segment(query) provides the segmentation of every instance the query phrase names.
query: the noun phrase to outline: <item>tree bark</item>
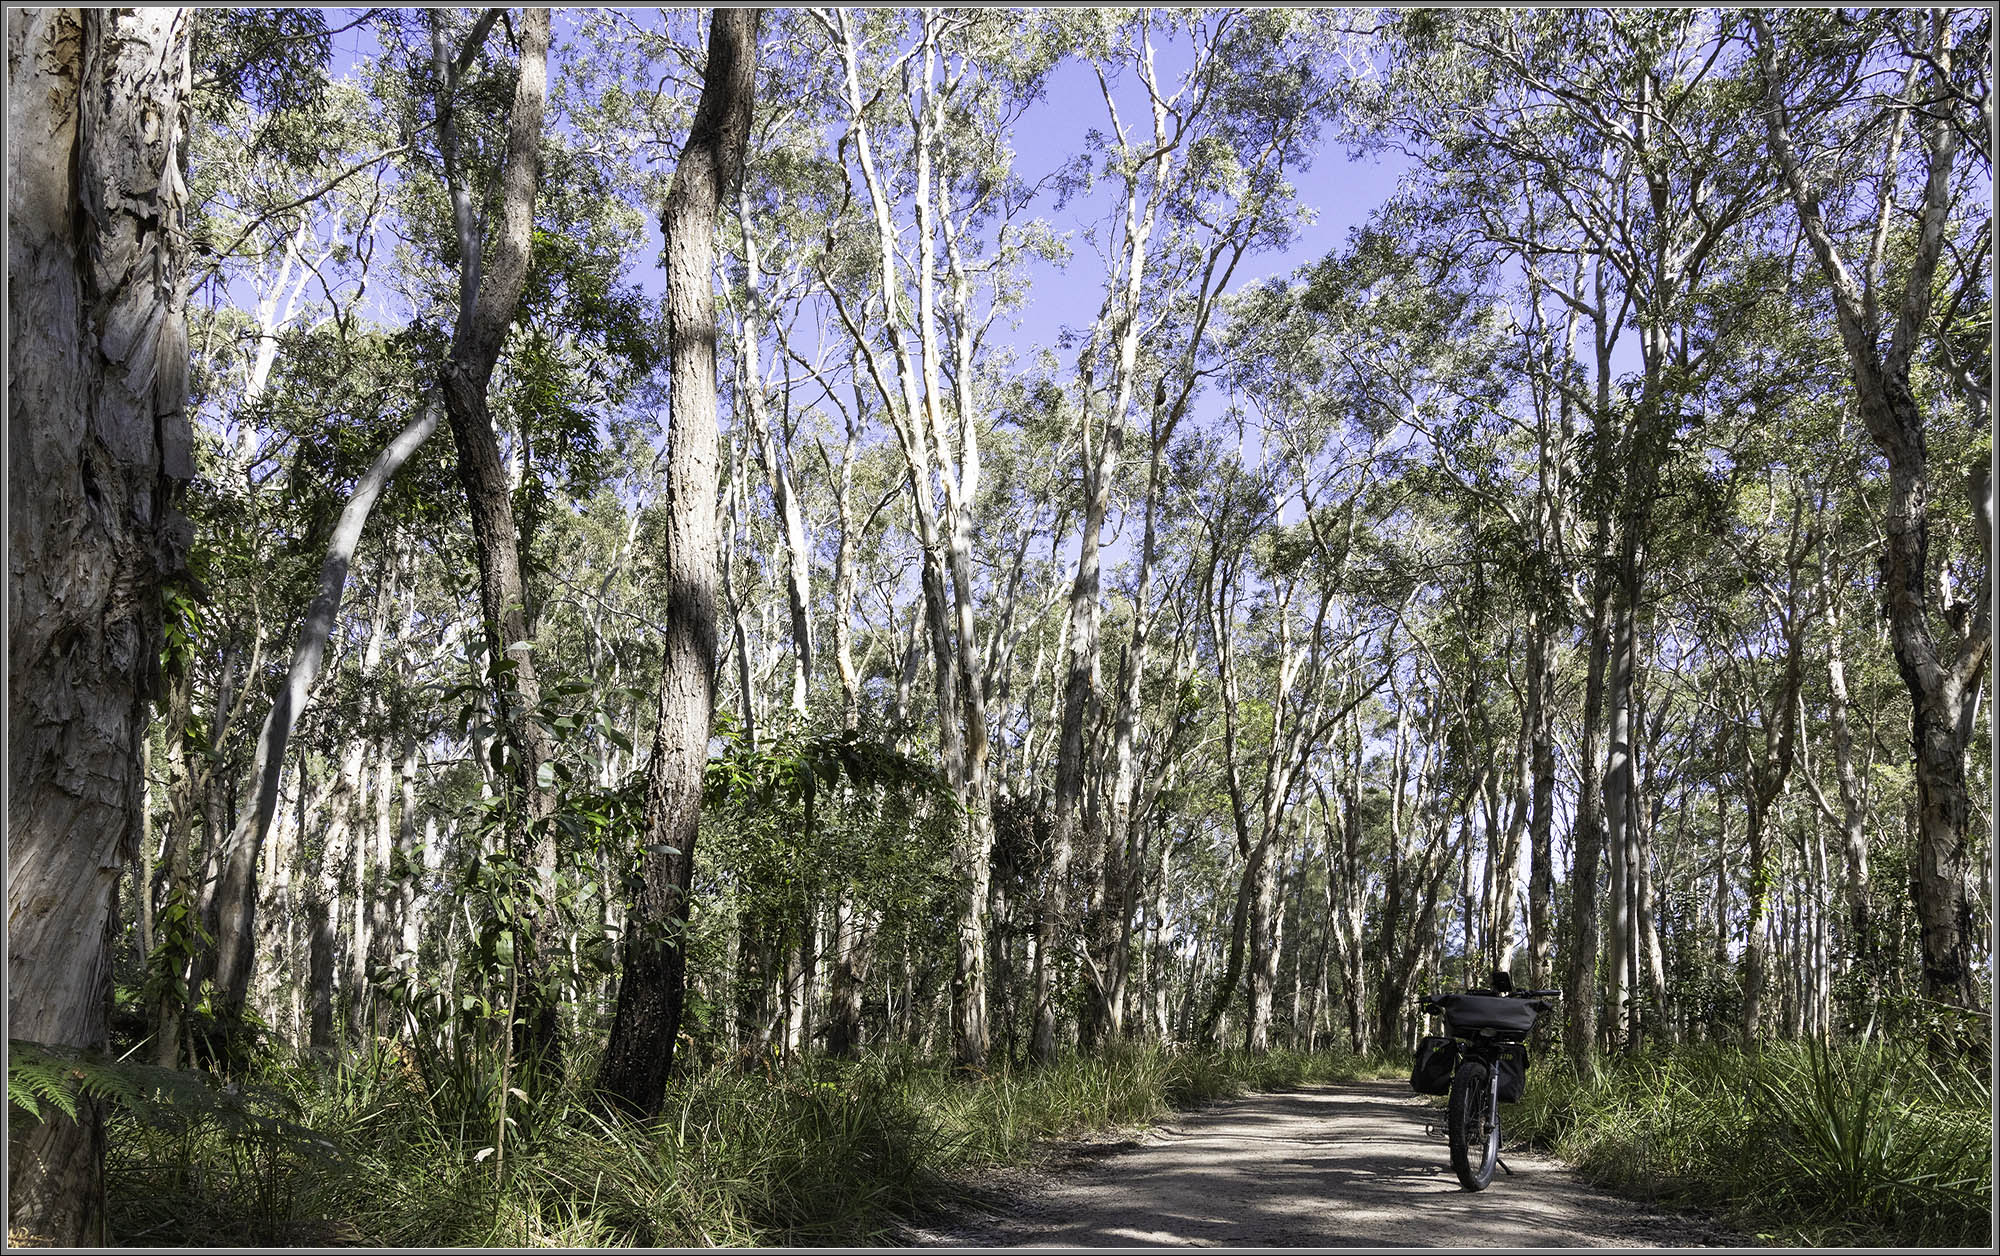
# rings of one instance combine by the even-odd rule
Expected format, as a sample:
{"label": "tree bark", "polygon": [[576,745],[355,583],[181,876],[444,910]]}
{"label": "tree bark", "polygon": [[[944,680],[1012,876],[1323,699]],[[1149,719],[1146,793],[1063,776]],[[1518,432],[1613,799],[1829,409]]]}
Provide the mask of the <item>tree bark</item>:
{"label": "tree bark", "polygon": [[640,889],[628,914],[615,1018],[596,1086],[610,1105],[644,1119],[658,1114],[672,1062],[685,994],[685,953],[681,937],[687,923],[703,778],[714,698],[717,639],[715,604],[717,432],[716,309],[713,285],[717,212],[721,196],[740,175],[748,140],[761,9],[732,9],[713,12],[703,90],[662,214],[668,278],[667,345],[671,366],[667,547],[668,613],[658,721],[647,779]]}
{"label": "tree bark", "polygon": [[[7,13],[9,456],[7,923],[9,1036],[59,1046],[101,1048],[107,1040],[108,929],[117,884],[144,826],[140,747],[163,644],[161,587],[182,572],[192,530],[176,506],[193,469],[187,416],[183,208],[191,13],[180,9],[40,9]],[[101,1116],[87,1103],[76,1120],[9,1121],[9,1234],[70,1246],[105,1243]]]}
{"label": "tree bark", "polygon": [[738,186],[735,208],[744,244],[744,258],[749,294],[740,324],[742,334],[738,350],[742,373],[742,394],[749,423],[748,440],[754,444],[762,469],[770,484],[782,527],[784,565],[794,658],[790,703],[795,716],[804,719],[809,697],[814,648],[811,620],[810,558],[804,517],[791,474],[790,431],[785,432],[782,451],[770,425],[760,362],[765,297],[761,289],[761,269],[747,187]]}
{"label": "tree bark", "polygon": [[[1567,937],[1569,952],[1564,984],[1565,1048],[1586,1072],[1594,1070],[1597,1045],[1597,968],[1600,934],[1598,881],[1605,843],[1601,775],[1597,769],[1605,685],[1605,662],[1610,650],[1607,604],[1610,592],[1600,563],[1590,635],[1591,654],[1587,671],[1579,770],[1582,777],[1572,837],[1573,856],[1569,879],[1570,897]],[[1598,534],[1604,535],[1604,520],[1600,517]]]}

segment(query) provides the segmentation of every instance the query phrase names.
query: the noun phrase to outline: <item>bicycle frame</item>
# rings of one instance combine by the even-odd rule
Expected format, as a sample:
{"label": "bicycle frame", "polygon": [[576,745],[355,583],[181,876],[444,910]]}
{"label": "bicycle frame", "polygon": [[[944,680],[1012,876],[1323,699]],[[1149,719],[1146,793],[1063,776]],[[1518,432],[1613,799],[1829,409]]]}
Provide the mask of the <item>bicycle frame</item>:
{"label": "bicycle frame", "polygon": [[[1476,990],[1468,996],[1427,996],[1420,1002],[1424,1011],[1445,1018],[1447,1031],[1457,1046],[1457,1060],[1447,1101],[1447,1129],[1454,1170],[1465,1189],[1477,1191],[1489,1184],[1495,1167],[1506,1168],[1498,1153],[1501,1140],[1500,1099],[1502,1061],[1509,1047],[1527,1040],[1537,1019],[1549,1009],[1543,998],[1553,996],[1554,991],[1525,991],[1511,997],[1522,999],[1533,1011],[1500,1000],[1491,990]],[[1474,1024],[1454,1023],[1454,1009]],[[1472,1092],[1468,1088],[1482,1085],[1483,1093]]]}

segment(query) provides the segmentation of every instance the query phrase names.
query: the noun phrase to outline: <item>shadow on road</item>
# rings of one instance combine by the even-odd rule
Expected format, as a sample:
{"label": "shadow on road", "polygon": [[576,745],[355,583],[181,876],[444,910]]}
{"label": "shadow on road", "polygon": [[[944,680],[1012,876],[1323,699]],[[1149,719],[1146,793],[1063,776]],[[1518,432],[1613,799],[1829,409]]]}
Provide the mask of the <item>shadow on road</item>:
{"label": "shadow on road", "polygon": [[981,1246],[1618,1246],[1701,1245],[1718,1240],[1705,1232],[1674,1233],[1674,1220],[1583,1185],[1550,1160],[1522,1153],[1508,1155],[1513,1171],[1482,1193],[1465,1192],[1450,1170],[1439,1110],[1397,1082],[1367,1082],[1249,1097],[1183,1116],[1142,1143],[1098,1145],[1055,1187],[1009,1203],[995,1218],[936,1237],[946,1244]]}

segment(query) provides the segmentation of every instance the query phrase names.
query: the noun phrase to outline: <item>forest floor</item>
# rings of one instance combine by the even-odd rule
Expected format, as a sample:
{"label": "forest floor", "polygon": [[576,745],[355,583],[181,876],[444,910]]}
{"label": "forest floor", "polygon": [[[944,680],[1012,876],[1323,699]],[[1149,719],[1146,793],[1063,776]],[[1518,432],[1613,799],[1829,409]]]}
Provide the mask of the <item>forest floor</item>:
{"label": "forest floor", "polygon": [[1153,1128],[1058,1145],[1033,1168],[1013,1170],[967,1187],[961,1205],[949,1215],[928,1217],[901,1236],[912,1246],[980,1247],[1217,1246],[1235,1247],[1396,1246],[1433,1247],[1739,1247],[1752,1242],[1701,1216],[1666,1211],[1586,1185],[1558,1161],[1517,1146],[1503,1148],[1504,1169],[1484,1193],[1462,1191],[1450,1167],[1442,1111],[1398,1081],[1362,1081],[1242,1097],[1182,1113]]}

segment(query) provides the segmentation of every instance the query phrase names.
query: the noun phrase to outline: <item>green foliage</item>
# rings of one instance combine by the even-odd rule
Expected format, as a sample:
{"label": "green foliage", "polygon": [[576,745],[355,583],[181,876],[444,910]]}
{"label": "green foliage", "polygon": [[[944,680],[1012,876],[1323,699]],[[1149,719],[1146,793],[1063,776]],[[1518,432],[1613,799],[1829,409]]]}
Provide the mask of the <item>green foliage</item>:
{"label": "green foliage", "polygon": [[906,936],[926,937],[953,914],[948,897],[958,883],[951,852],[962,816],[946,777],[932,765],[852,729],[820,734],[784,727],[752,744],[725,712],[715,722],[723,751],[709,761],[705,776],[703,856],[713,882],[706,897],[754,920],[765,944],[775,949],[796,943],[810,924],[810,906],[844,896],[856,911],[870,914],[880,946]]}
{"label": "green foliage", "polygon": [[[542,1136],[529,1148],[509,1147],[510,1170],[496,1181],[485,1144],[439,1123],[425,1093],[423,1048],[384,1044],[337,1066],[300,1059],[272,1066],[268,1096],[326,1135],[317,1159],[285,1146],[249,1152],[216,1128],[174,1132],[142,1124],[126,1127],[107,1165],[114,1232],[154,1245],[229,1243],[398,1246],[866,1246],[892,1241],[904,1220],[959,1195],[961,1183],[987,1167],[1033,1159],[1046,1140],[1156,1120],[1180,1106],[1253,1090],[1395,1073],[1402,1065],[1338,1054],[1274,1053],[1263,1058],[1124,1047],[1096,1057],[1067,1057],[1051,1067],[970,1079],[899,1050],[851,1063],[818,1060],[772,1074],[718,1068],[674,1081],[661,1118],[643,1126],[595,1116],[575,1081],[551,1098]],[[592,1076],[594,1061],[584,1059],[571,1076]]]}
{"label": "green foliage", "polygon": [[1991,1214],[1990,1088],[1970,1069],[1939,1071],[1911,1049],[1794,1044],[1749,1054],[1733,1048],[1688,1047],[1608,1060],[1591,1082],[1560,1066],[1531,1069],[1528,1092],[1507,1129],[1554,1150],[1597,1181],[1647,1195],[1710,1204],[1780,1242],[1855,1245],[1985,1245]]}
{"label": "green foliage", "polygon": [[252,101],[261,112],[310,108],[326,89],[326,69],[333,47],[323,10],[287,7],[259,9],[204,8],[195,10],[193,61],[198,69],[195,86],[198,98],[211,93],[218,102]]}
{"label": "green foliage", "polygon": [[225,1085],[209,1074],[114,1059],[98,1052],[10,1039],[8,1050],[8,1092],[10,1105],[36,1122],[58,1113],[74,1121],[90,1103],[103,1103],[107,1122],[117,1130],[180,1143],[208,1137],[239,1152],[253,1148],[293,1157],[301,1163],[323,1168],[329,1163],[333,1145],[297,1119],[301,1113],[268,1088]]}

